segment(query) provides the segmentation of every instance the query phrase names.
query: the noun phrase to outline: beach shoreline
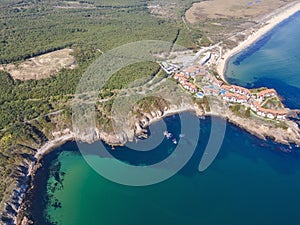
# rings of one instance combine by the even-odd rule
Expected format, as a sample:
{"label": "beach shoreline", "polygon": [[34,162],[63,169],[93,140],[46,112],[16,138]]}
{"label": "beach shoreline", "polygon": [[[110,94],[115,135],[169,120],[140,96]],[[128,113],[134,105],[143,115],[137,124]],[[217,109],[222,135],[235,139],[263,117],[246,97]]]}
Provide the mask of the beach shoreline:
{"label": "beach shoreline", "polygon": [[[300,10],[300,2],[297,1],[285,8],[285,10],[277,15],[273,15],[270,19],[258,25],[263,27],[257,28],[255,32],[249,35],[247,39],[241,42],[235,47],[231,49],[226,49],[224,54],[221,58],[217,66],[217,71],[222,79],[226,82],[225,76],[225,72],[228,60],[233,56],[238,53],[242,51],[254,43],[258,40],[264,35],[270,31],[279,24],[292,16]],[[34,179],[35,173],[39,166],[39,162],[44,156],[63,144],[67,142],[76,140],[74,132],[70,132],[50,140],[38,149],[35,155],[36,162],[30,166],[29,165],[29,170],[27,175],[28,179],[26,182],[29,182]],[[188,111],[195,111],[195,107],[194,109],[193,106],[185,106],[174,109],[166,110],[160,115],[156,113],[156,117],[151,118],[147,118],[147,124],[142,124],[144,125],[141,130],[149,125],[162,119],[165,117],[178,113]],[[244,125],[242,126],[240,125],[244,123],[235,118],[231,117],[230,122],[235,124],[245,130],[263,139],[265,136],[255,131],[254,124],[249,124],[249,126]],[[16,218],[21,215],[19,213],[24,209],[20,208],[14,222],[17,224],[20,224],[23,218]],[[213,115],[213,113],[206,112],[202,115],[208,116]],[[109,140],[109,136],[106,134],[102,134],[108,139],[103,141]],[[199,116],[202,116],[200,111],[195,113]],[[275,138],[275,142],[276,141],[280,143],[281,140]],[[222,115],[215,115],[220,117],[224,116],[226,119],[226,116]],[[103,140],[103,138],[99,138],[99,140]],[[29,184],[31,189],[33,187]]]}
{"label": "beach shoreline", "polygon": [[[199,118],[209,116],[216,116],[222,118],[261,139],[266,141],[266,137],[272,137],[272,132],[270,133],[259,132],[256,130],[267,130],[259,126],[254,123],[249,122],[245,123],[244,118],[241,122],[238,118],[231,115],[223,114],[218,113],[213,111],[207,112],[202,111],[194,105],[182,105],[179,107],[175,107],[168,109],[170,110],[156,112],[155,115],[149,114],[144,118],[140,118],[139,120],[142,130],[148,127],[152,124],[165,118],[166,117],[176,114],[189,111],[196,114]],[[23,221],[28,219],[24,214],[27,209],[25,204],[24,206],[24,200],[29,191],[34,188],[33,183],[35,177],[36,171],[40,168],[41,164],[41,160],[44,156],[48,154],[67,142],[72,141],[80,141],[85,142],[85,140],[77,137],[70,129],[69,132],[62,134],[51,140],[50,140],[38,149],[34,156],[35,160],[31,165],[28,165],[28,171],[26,174],[26,178],[21,182],[19,186],[25,185],[28,187],[22,191],[24,191],[20,196],[22,203],[17,211],[17,214],[14,218],[14,224],[22,224]],[[93,141],[103,141],[113,146],[120,146],[122,145],[121,141],[115,144],[109,142],[111,136],[107,134],[97,136],[99,137]],[[273,132],[274,137],[273,138],[275,142],[283,144],[289,146],[289,142],[287,141],[285,136],[278,135],[277,129],[276,132]],[[106,136],[105,140],[102,139]],[[114,141],[117,139],[111,139]],[[296,144],[300,144],[300,142]],[[148,121],[144,122],[141,121]]]}
{"label": "beach shoreline", "polygon": [[[218,63],[216,68],[217,72],[222,79],[227,82],[225,76],[225,75],[227,64],[231,57],[232,57],[240,52],[244,50],[256,42],[262,37],[273,29],[278,25],[300,11],[300,2],[296,1],[282,8],[283,11],[278,14],[271,13],[273,14],[266,15],[266,18],[270,17],[270,18],[267,20],[263,22],[258,24],[254,27],[246,29],[244,32],[248,31],[252,29],[257,29],[249,35],[248,36],[245,40],[241,42],[235,47],[231,49],[226,49],[224,54],[221,57],[219,62]],[[256,27],[261,26],[260,29]],[[234,37],[234,36],[229,38],[229,39]]]}

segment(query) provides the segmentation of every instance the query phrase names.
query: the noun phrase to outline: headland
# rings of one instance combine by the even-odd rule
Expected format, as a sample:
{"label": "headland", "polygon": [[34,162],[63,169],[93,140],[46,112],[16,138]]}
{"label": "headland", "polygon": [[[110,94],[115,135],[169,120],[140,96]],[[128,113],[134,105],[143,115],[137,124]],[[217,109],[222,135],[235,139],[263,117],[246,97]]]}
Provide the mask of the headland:
{"label": "headland", "polygon": [[[205,116],[216,115],[224,118],[262,139],[271,138],[280,143],[288,145],[291,143],[300,144],[300,133],[296,123],[287,119],[291,111],[283,106],[278,107],[281,109],[267,109],[263,107],[263,102],[274,98],[278,99],[276,92],[264,89],[254,90],[246,90],[236,86],[226,84],[224,73],[228,59],[249,46],[281,22],[294,14],[300,10],[300,2],[288,4],[280,14],[266,16],[267,20],[244,32],[248,34],[247,38],[232,49],[227,49],[220,43],[205,49],[197,58],[202,65],[197,67],[181,68],[180,71],[174,71],[170,73],[170,77],[178,81],[178,86],[193,96],[194,101],[188,104],[182,105],[166,105],[162,108],[154,108],[150,111],[146,111],[140,110],[138,116],[133,117],[129,124],[130,129],[124,134],[113,134],[96,130],[93,141],[102,140],[112,145],[121,145],[128,141],[132,141],[137,136],[145,136],[145,129],[152,123],[170,115],[189,110],[196,111],[198,116]],[[28,169],[22,172],[23,179],[18,179],[20,181],[12,194],[11,199],[4,204],[13,210],[6,212],[5,217],[11,219],[16,224],[29,224],[27,217],[23,217],[22,211],[24,210],[22,203],[23,198],[28,188],[32,188],[30,184],[39,165],[39,160],[46,154],[67,141],[74,140],[76,135],[69,129],[54,131],[47,142],[38,148],[32,160],[28,163],[23,165]],[[217,74],[208,73],[209,69],[216,66]],[[85,136],[78,138],[81,141],[86,141]],[[241,106],[246,106],[247,110],[243,110]],[[255,104],[256,99],[261,105]]]}

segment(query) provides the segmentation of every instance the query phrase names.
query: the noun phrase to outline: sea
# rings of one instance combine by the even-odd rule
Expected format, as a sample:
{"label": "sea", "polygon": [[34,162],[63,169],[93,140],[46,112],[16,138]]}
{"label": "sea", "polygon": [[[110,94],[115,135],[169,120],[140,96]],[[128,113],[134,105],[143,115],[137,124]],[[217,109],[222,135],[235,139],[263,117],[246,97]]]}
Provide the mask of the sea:
{"label": "sea", "polygon": [[[133,143],[127,146],[113,149],[101,142],[90,145],[81,143],[81,148],[87,149],[82,155],[75,142],[69,142],[59,147],[43,158],[41,167],[37,172],[34,183],[34,188],[29,197],[30,204],[28,212],[37,225],[141,225],[165,224],[172,225],[296,225],[300,225],[300,150],[297,146],[289,147],[275,143],[271,140],[261,140],[234,125],[215,117],[197,118],[191,111],[169,117],[151,126],[150,135],[162,137],[161,142],[151,150],[142,152],[134,150],[140,143]],[[226,72],[226,78],[230,83],[244,86],[249,88],[264,87],[275,88],[283,100],[285,105],[290,108],[300,108],[300,28],[300,13],[297,13],[276,27],[251,46],[230,59]],[[130,165],[145,167],[170,158],[180,160],[181,154],[176,153],[176,149],[180,142],[186,143],[184,151],[188,154],[189,147],[195,149],[191,157],[175,175],[158,183],[145,186],[128,186],[109,179],[93,169],[87,161],[92,161],[99,165],[113,164],[117,161]],[[211,134],[213,129],[220,129],[225,124],[224,138],[221,132],[222,144],[215,159],[205,171],[199,170],[199,164],[206,152],[209,141],[213,138]],[[192,142],[189,135],[182,134],[182,115],[189,121],[200,121],[194,125],[199,132],[195,146],[187,145]],[[163,138],[162,122],[167,129],[179,143],[175,145],[171,139]],[[109,152],[110,156],[97,154],[99,146]],[[155,172],[159,174],[171,168],[158,167]],[[111,167],[111,171],[128,176],[125,171],[115,171],[118,167]]]}

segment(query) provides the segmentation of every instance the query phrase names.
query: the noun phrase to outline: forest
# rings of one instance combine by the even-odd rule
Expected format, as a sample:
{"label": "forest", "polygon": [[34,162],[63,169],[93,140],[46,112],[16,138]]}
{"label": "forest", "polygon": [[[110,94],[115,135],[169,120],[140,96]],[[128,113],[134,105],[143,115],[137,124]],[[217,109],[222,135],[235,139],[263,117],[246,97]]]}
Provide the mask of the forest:
{"label": "forest", "polygon": [[[197,47],[198,40],[203,36],[199,30],[188,30],[181,20],[182,10],[189,7],[193,1],[173,0],[178,6],[177,18],[162,17],[150,13],[147,5],[151,3],[156,4],[157,2],[149,0],[104,0],[74,1],[50,0],[1,0],[0,5],[0,64],[17,64],[32,57],[68,47],[74,50],[73,54],[78,65],[77,69],[64,69],[54,76],[40,80],[14,80],[9,73],[0,70],[0,175],[1,179],[0,188],[0,200],[9,192],[8,188],[14,181],[15,170],[24,160],[24,154],[33,154],[33,150],[48,140],[45,134],[52,129],[52,123],[46,114],[62,110],[61,123],[69,124],[71,114],[70,106],[78,83],[82,75],[91,63],[104,52],[127,43],[143,40],[160,40],[173,42],[179,33],[176,44],[192,49]],[[160,71],[158,64],[146,62],[129,66],[121,70],[110,79],[102,93],[104,97],[114,95],[114,90],[119,90],[135,80],[143,77],[150,78]],[[104,120],[108,119],[103,115]]]}

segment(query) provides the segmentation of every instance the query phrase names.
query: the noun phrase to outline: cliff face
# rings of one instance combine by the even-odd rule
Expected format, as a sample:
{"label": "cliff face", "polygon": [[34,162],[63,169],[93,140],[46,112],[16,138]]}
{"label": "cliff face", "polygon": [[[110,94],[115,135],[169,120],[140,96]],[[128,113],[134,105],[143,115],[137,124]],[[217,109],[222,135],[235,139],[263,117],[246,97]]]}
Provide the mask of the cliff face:
{"label": "cliff face", "polygon": [[32,157],[29,159],[24,160],[23,165],[18,167],[16,170],[15,175],[16,181],[13,185],[12,194],[5,199],[2,200],[6,201],[4,204],[4,210],[2,213],[0,221],[1,224],[10,225],[17,224],[17,217],[27,190],[29,186],[31,178],[31,170],[34,166],[36,162],[36,160]]}
{"label": "cliff face", "polygon": [[[98,129],[96,129],[92,138],[94,141],[101,140],[111,145],[123,145],[127,142],[132,142],[136,138],[147,138],[147,127],[151,124],[162,119],[167,116],[185,111],[195,111],[195,107],[191,104],[182,104],[178,106],[176,105],[170,105],[166,106],[162,109],[154,107],[149,111],[138,110],[138,112],[133,115],[131,114],[128,119],[121,119],[122,123],[118,122],[117,121],[114,127],[114,131],[110,133],[101,131]],[[83,137],[78,138],[82,141],[86,140],[89,138]],[[200,110],[197,111],[200,113]]]}
{"label": "cliff face", "polygon": [[[194,111],[199,116],[217,116],[225,118],[230,122],[240,127],[259,138],[265,140],[269,138],[273,139],[275,142],[287,145],[293,144],[300,145],[300,130],[299,126],[296,122],[291,120],[279,121],[269,120],[253,116],[246,118],[238,115],[232,112],[229,107],[218,103],[218,100],[214,99],[210,99],[210,104],[208,109],[205,105],[193,104],[169,105],[163,109],[153,108],[149,111],[138,110],[138,115],[130,115],[130,119],[126,120],[122,120],[122,126],[116,126],[116,130],[110,133],[101,131],[96,129],[92,138],[93,141],[102,140],[111,145],[123,145],[127,142],[133,141],[135,137],[147,138],[147,132],[146,128],[151,124],[167,116],[185,111]],[[83,136],[78,138],[82,141],[92,140]],[[291,110],[290,115],[296,116],[299,113]]]}
{"label": "cliff face", "polygon": [[[133,141],[135,137],[147,138],[147,132],[146,128],[152,123],[170,115],[185,111],[195,111],[198,116],[209,115],[224,117],[230,122],[235,124],[261,139],[272,138],[277,142],[288,145],[292,142],[300,146],[300,130],[298,124],[290,119],[284,122],[284,126],[279,122],[266,120],[254,117],[246,118],[239,116],[234,113],[227,107],[218,103],[216,99],[212,99],[209,106],[202,104],[196,104],[192,103],[176,105],[165,105],[162,107],[152,107],[146,111],[139,108],[135,108],[135,113],[128,115],[127,119],[121,117],[121,124],[115,126],[116,128],[114,132],[105,132],[101,131],[97,128],[88,135],[75,135],[73,131],[65,126],[56,127],[56,130],[47,134],[48,141],[42,145],[39,149],[37,149],[34,155],[27,156],[24,160],[21,166],[16,169],[15,174],[16,181],[11,188],[11,195],[6,197],[2,202],[4,209],[0,221],[1,224],[29,224],[32,222],[26,217],[22,216],[22,211],[26,210],[22,204],[26,192],[34,175],[35,171],[39,166],[39,160],[46,154],[54,148],[70,140],[77,140],[85,142],[89,142],[101,140],[111,145],[122,145],[129,141]],[[292,115],[296,115],[294,111]]]}
{"label": "cliff face", "polygon": [[[146,137],[148,136],[144,133],[148,131],[144,128],[146,128],[153,123],[167,116],[185,111],[195,111],[195,106],[191,104],[182,104],[178,106],[174,105],[173,105],[166,107],[165,110],[155,109],[153,111],[147,112],[140,112],[140,115],[133,118],[134,119],[130,122],[133,128],[135,138],[136,137]],[[197,110],[199,113],[200,115],[200,110]]]}
{"label": "cliff face", "polygon": [[286,127],[281,125],[263,121],[264,120],[258,119],[245,119],[237,116],[230,112],[227,112],[227,115],[228,121],[242,128],[248,132],[256,136],[261,139],[272,138],[275,142],[280,143],[286,145],[290,145],[290,143],[294,143],[295,144],[300,145],[300,131],[298,126],[296,122],[290,121],[285,121]]}

